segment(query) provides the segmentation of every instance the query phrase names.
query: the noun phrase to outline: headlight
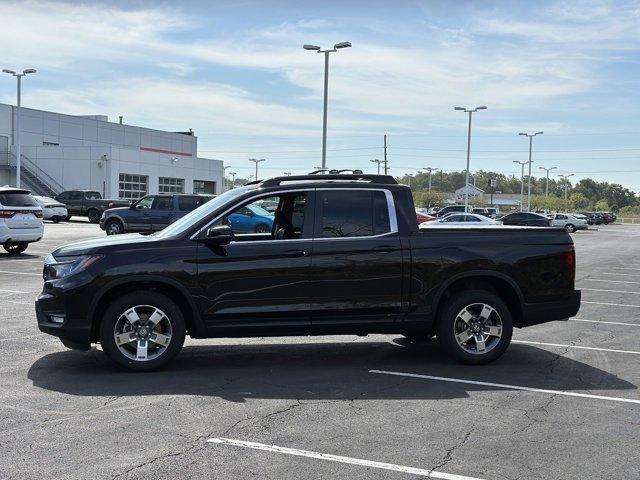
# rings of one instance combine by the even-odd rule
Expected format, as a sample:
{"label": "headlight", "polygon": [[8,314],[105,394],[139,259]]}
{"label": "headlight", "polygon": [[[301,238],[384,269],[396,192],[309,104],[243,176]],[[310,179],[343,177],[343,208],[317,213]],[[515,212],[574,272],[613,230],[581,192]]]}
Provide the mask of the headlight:
{"label": "headlight", "polygon": [[84,270],[97,261],[103,256],[100,255],[83,255],[68,257],[64,257],[59,260],[55,259],[52,255],[47,255],[44,260],[43,277],[45,281],[63,278]]}

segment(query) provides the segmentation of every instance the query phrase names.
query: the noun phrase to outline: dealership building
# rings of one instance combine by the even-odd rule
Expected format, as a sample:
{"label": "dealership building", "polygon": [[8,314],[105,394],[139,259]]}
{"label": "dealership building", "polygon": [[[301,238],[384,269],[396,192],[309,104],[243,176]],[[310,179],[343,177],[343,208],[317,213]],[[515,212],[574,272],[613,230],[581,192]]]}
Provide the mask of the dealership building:
{"label": "dealership building", "polygon": [[[106,198],[137,199],[147,194],[164,193],[221,193],[224,188],[223,161],[197,157],[197,138],[192,131],[170,132],[112,122],[104,115],[75,116],[26,108],[22,107],[20,123],[21,165],[21,185],[40,195],[53,196],[68,189],[89,189],[99,191]],[[0,185],[15,185],[16,169],[16,107],[0,103]]]}

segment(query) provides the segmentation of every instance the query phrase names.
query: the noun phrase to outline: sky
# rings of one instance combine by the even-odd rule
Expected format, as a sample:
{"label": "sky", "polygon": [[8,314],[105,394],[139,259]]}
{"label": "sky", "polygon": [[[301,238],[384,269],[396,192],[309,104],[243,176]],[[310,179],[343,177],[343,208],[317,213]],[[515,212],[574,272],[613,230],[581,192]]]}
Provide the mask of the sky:
{"label": "sky", "polygon": [[[533,141],[534,175],[543,167],[559,167],[552,172],[617,183],[640,192],[640,2],[587,1],[393,1],[201,1],[61,2],[0,0],[3,24],[0,34],[0,67],[13,69],[36,68],[39,72],[24,79],[22,103],[27,107],[78,115],[107,114],[113,122],[122,114],[124,123],[179,132],[192,127],[198,137],[200,156],[224,160],[239,177],[247,177],[255,168],[248,158],[263,158],[260,177],[308,172],[321,163],[323,55],[302,49],[303,43],[330,47],[338,42],[349,41],[354,45],[330,55],[327,163],[330,168],[358,168],[375,173],[376,165],[370,160],[383,158],[383,135],[387,134],[389,171],[393,175],[413,174],[428,166],[456,172],[466,167],[467,116],[452,107],[488,106],[472,116],[471,171],[482,169],[520,175],[520,166],[512,162],[528,160],[528,140],[517,133],[545,131]],[[15,80],[0,76],[0,102],[15,104]]]}

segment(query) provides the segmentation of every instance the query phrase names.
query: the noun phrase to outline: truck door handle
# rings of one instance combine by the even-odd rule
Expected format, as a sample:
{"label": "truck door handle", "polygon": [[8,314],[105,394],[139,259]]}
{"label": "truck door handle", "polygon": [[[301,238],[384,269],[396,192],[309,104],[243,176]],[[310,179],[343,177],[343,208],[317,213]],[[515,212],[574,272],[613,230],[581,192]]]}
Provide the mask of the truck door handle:
{"label": "truck door handle", "polygon": [[397,249],[395,246],[387,245],[382,245],[373,248],[373,251],[380,252],[391,252],[396,250]]}
{"label": "truck door handle", "polygon": [[288,250],[282,253],[282,255],[286,257],[300,257],[308,255],[308,252],[304,250]]}

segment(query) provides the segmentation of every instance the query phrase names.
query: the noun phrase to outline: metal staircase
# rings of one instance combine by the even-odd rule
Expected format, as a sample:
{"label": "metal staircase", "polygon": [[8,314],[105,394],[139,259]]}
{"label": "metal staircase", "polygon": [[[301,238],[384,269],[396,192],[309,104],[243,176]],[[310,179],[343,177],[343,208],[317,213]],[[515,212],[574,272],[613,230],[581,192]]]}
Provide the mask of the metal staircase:
{"label": "metal staircase", "polygon": [[[63,186],[39,167],[26,156],[21,154],[21,180],[34,194],[43,196],[54,197],[65,190]],[[10,165],[10,168],[15,171],[16,165]],[[9,155],[15,159],[15,154],[11,153]]]}

